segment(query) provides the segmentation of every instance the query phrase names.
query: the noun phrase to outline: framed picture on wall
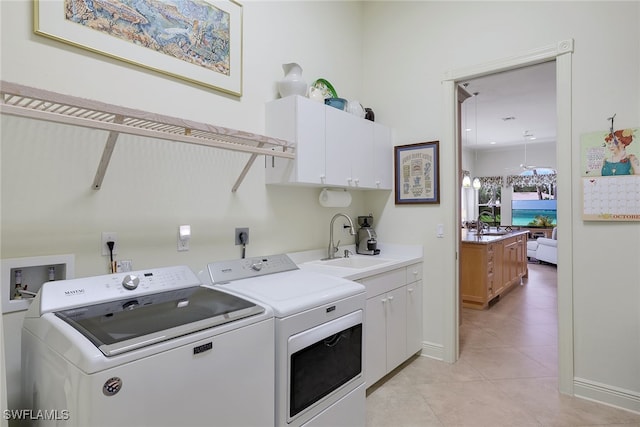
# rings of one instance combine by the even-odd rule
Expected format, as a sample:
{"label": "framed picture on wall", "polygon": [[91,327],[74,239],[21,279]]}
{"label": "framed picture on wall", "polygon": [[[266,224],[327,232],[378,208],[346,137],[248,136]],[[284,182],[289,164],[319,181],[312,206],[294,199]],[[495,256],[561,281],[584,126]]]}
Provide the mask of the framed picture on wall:
{"label": "framed picture on wall", "polygon": [[34,0],[34,33],[160,73],[237,96],[242,96],[242,5],[230,0],[183,0],[175,2],[139,2],[132,0],[106,1]]}
{"label": "framed picture on wall", "polygon": [[432,141],[395,147],[395,204],[439,204],[439,141]]}

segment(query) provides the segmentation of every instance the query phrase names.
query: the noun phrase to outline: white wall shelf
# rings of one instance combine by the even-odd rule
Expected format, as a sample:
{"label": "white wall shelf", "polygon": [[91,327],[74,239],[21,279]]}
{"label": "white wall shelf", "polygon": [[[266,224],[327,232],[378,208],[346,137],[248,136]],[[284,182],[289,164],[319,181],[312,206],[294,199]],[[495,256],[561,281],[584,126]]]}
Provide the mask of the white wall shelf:
{"label": "white wall shelf", "polygon": [[102,157],[97,169],[92,188],[96,190],[100,189],[106,171],[116,142],[120,133],[192,144],[247,153],[251,155],[231,191],[236,191],[258,155],[266,155],[291,159],[295,158],[294,145],[284,140],[189,120],[142,111],[71,96],[3,81],[1,81],[1,94],[0,113],[10,115],[109,131]]}

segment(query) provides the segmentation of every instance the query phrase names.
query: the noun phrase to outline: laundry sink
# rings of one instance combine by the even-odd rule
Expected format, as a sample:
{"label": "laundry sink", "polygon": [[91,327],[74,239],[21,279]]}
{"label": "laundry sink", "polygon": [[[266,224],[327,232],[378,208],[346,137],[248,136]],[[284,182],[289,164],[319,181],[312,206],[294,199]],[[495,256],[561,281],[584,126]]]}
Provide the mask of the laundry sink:
{"label": "laundry sink", "polygon": [[313,264],[334,267],[338,267],[358,269],[366,268],[388,263],[393,262],[393,260],[380,258],[368,257],[350,257],[348,258],[337,258],[333,259],[325,260],[314,261]]}

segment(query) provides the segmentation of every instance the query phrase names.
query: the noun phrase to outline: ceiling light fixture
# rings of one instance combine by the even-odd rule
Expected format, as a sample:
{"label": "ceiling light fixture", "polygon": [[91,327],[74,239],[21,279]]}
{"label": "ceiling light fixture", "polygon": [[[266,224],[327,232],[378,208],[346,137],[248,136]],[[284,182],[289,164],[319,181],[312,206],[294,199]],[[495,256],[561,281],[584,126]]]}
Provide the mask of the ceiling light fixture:
{"label": "ceiling light fixture", "polygon": [[465,188],[471,188],[471,184],[472,185],[469,171],[464,170],[463,172],[462,187]]}
{"label": "ceiling light fixture", "polygon": [[[477,167],[478,144],[477,117],[477,97],[479,94],[479,92],[473,92],[474,97],[475,117],[475,162],[474,166]],[[481,187],[481,183],[480,179],[476,176],[473,180],[472,186],[475,190],[479,190]]]}

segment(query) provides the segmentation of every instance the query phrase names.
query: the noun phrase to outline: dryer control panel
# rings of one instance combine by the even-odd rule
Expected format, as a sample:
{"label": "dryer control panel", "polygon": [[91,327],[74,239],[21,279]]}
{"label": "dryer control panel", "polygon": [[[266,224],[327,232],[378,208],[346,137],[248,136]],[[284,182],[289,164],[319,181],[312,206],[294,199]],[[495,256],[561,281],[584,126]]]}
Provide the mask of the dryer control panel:
{"label": "dryer control panel", "polygon": [[248,258],[216,262],[208,264],[208,270],[213,284],[221,284],[243,279],[284,272],[298,269],[298,266],[285,254],[274,255]]}

